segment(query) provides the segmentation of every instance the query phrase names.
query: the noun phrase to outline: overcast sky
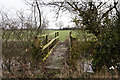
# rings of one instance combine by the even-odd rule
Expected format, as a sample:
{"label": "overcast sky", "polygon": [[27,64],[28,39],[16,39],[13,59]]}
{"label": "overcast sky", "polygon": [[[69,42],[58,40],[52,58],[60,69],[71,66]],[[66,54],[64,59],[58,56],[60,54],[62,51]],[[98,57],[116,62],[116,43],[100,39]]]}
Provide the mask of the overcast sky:
{"label": "overcast sky", "polygon": [[[14,17],[15,14],[16,16],[16,11],[25,10],[29,9],[30,8],[26,5],[24,0],[0,0],[0,10],[2,10],[7,13],[10,14],[8,15]],[[57,21],[56,22],[55,15],[53,12],[49,12],[52,11],[48,8],[43,7],[45,8],[42,9],[44,16],[46,16],[46,17],[49,21],[49,27],[47,28],[59,28],[57,27],[56,27],[55,23],[59,21],[63,21],[64,27],[66,27],[68,25],[73,26],[73,23],[70,21],[73,19],[70,18],[70,14],[66,13],[68,14],[64,13],[60,14],[60,15]]]}
{"label": "overcast sky", "polygon": [[[14,17],[15,14],[16,16],[16,11],[24,10],[28,11],[26,10],[30,8],[26,5],[24,0],[0,0],[0,8],[1,12],[2,10],[7,13],[11,16]],[[49,23],[49,28],[56,28],[55,24],[56,22],[54,16],[55,15],[52,11],[51,13],[49,8],[44,8],[42,9],[43,13],[50,22]],[[67,14],[64,13],[60,14],[60,16],[57,21],[63,21],[64,25],[65,28],[67,25],[74,26],[72,22],[69,21],[73,20],[69,17],[71,17],[70,13],[68,14],[69,13],[65,13]],[[54,0],[52,1],[56,1],[58,0]],[[100,0],[103,1],[105,0]],[[120,4],[120,1],[119,2]]]}

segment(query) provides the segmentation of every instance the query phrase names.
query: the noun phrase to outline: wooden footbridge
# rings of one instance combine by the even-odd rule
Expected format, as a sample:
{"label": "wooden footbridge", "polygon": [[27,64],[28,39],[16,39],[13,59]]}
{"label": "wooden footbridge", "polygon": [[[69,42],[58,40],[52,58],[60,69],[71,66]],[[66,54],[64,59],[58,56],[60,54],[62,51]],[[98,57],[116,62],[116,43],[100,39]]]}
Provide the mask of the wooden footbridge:
{"label": "wooden footbridge", "polygon": [[[71,44],[72,42],[72,35],[71,37],[72,32],[70,32],[70,38],[68,35],[69,39],[66,40],[68,41],[60,42],[59,37],[59,32],[55,32],[53,33],[52,33],[48,35],[45,35],[47,34],[41,36],[37,36],[37,39],[36,37],[34,45],[37,47],[42,46],[42,50],[41,53],[43,57],[42,60],[44,64],[44,67],[47,69],[55,69],[57,70],[61,68],[65,62],[68,57],[69,53],[68,52],[69,46],[69,42],[70,40],[70,45],[73,45]],[[49,36],[53,35],[54,35],[54,38],[50,40],[49,37]],[[41,45],[38,45],[39,44]]]}
{"label": "wooden footbridge", "polygon": [[[54,72],[60,71],[64,66],[65,68],[66,61],[68,61],[67,59],[70,57],[68,56],[73,54],[71,53],[70,53],[73,48],[73,43],[74,45],[76,41],[76,37],[72,34],[72,30],[70,33],[69,31],[69,36],[68,36],[69,38],[65,40],[67,41],[61,42],[60,43],[59,36],[59,32],[55,32],[48,35],[46,35],[38,36],[36,39],[35,45],[36,47],[40,46],[36,44],[41,43],[43,44],[41,44],[42,48],[43,60],[42,58],[44,68],[45,68],[48,73],[48,74],[46,75],[51,74],[49,75],[54,74],[55,77],[56,73]],[[53,35],[54,33],[54,38],[50,40],[49,37],[51,35]],[[88,67],[92,68],[90,67],[92,66],[87,65],[87,69],[85,66],[84,70],[87,70]],[[69,69],[69,66],[66,68]],[[62,74],[57,73],[60,75]],[[39,39],[42,38],[42,40]]]}
{"label": "wooden footbridge", "polygon": [[[59,41],[59,32],[56,32],[52,33],[48,35],[47,34],[35,37],[34,44],[35,47],[38,48],[42,48],[41,51],[41,56],[43,56],[42,62],[43,61],[44,62],[53,51],[54,49],[57,45]],[[50,40],[49,37],[49,36],[54,35],[55,33],[55,37],[54,38]]]}

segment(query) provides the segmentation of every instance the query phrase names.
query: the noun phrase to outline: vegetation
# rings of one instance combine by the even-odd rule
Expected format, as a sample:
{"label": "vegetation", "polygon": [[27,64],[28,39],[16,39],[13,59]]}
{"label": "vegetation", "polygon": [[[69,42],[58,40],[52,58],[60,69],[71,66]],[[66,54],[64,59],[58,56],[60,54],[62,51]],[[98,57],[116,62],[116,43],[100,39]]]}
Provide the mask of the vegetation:
{"label": "vegetation", "polygon": [[[69,38],[69,32],[72,30],[46,30],[45,33],[48,34],[52,33],[56,31],[60,32],[59,33],[59,34],[60,38],[59,36],[61,42],[63,42],[67,39],[65,38]],[[49,35],[52,37],[54,37],[54,34],[51,34],[53,35]]]}
{"label": "vegetation", "polygon": [[[3,49],[2,49],[4,65],[3,69],[4,73],[3,75],[5,75],[7,77],[12,77],[11,75],[18,77],[24,77],[24,74],[22,74],[26,71],[23,70],[19,71],[20,67],[19,63],[20,64],[23,64],[22,69],[27,69],[27,67],[29,67],[28,71],[29,71],[28,73],[32,72],[32,69],[34,73],[35,69],[36,68],[41,68],[43,67],[37,64],[41,64],[42,60],[47,54],[41,55],[37,55],[40,54],[41,54],[42,47],[41,46],[42,46],[41,41],[42,43],[42,38],[41,40],[38,44],[36,40],[35,42],[34,40],[35,40],[34,36],[35,38],[35,30],[28,30],[30,31],[25,30],[19,31],[21,30],[5,30],[5,34],[3,36]],[[58,30],[60,37],[60,41],[65,41],[67,37],[68,38],[69,38],[69,34],[70,30]],[[53,32],[56,32],[56,30],[46,30],[42,32],[44,32],[47,34],[49,34],[54,33],[54,34],[48,36],[51,36],[47,38],[51,39],[55,37],[55,33]],[[26,77],[30,77],[30,76],[31,75],[31,77],[36,77],[43,75],[44,75],[43,73],[39,73],[39,71],[35,73],[27,75],[26,76]],[[10,69],[8,69],[14,67],[14,62],[15,60],[16,68]],[[36,41],[36,43],[39,47],[37,47],[34,45],[35,43]],[[26,67],[23,65],[27,64]],[[14,69],[19,69],[15,71],[14,70]],[[9,70],[13,70],[14,71],[9,71]],[[40,47],[39,45],[40,43],[41,45]],[[65,35],[65,36],[62,35],[66,34]],[[44,38],[43,41],[45,40]],[[10,73],[7,73],[8,72]],[[19,75],[16,75],[17,74]]]}
{"label": "vegetation", "polygon": [[[64,52],[65,56],[65,62],[60,70],[60,74],[59,72],[57,76],[60,77],[75,78],[119,78],[120,74],[120,19],[120,13],[118,3],[120,2],[116,1],[111,2],[113,3],[108,2],[110,1],[101,3],[102,2],[82,2],[82,0],[79,2],[75,2],[71,0],[70,2],[65,0],[65,1],[60,3],[58,2],[47,2],[47,3],[41,0],[30,1],[25,0],[27,5],[31,7],[30,14],[29,12],[26,16],[22,11],[17,12],[17,18],[13,19],[9,17],[6,13],[7,12],[0,12],[1,16],[2,14],[1,20],[1,24],[3,31],[2,40],[3,68],[3,77],[16,78],[16,77],[25,78],[37,78],[50,77],[51,75],[45,68],[44,64],[41,63],[42,59],[46,60],[46,54],[48,58],[48,54],[52,53],[54,47],[57,43],[55,42],[60,38],[58,42],[63,44],[60,46],[67,45],[67,48],[68,47],[66,52]],[[67,27],[69,28],[62,28],[64,25],[62,21],[60,21],[54,25],[60,29],[53,30],[49,29],[49,30],[45,29],[49,26],[49,22],[43,14],[41,10],[42,6],[47,7],[54,7],[58,19],[59,13],[60,13],[65,11],[73,15],[72,18],[72,22],[75,24],[73,28]],[[87,70],[85,65],[92,67],[93,71],[91,71]],[[55,33],[58,30],[59,34]],[[65,70],[65,68],[67,69],[69,70]]]}
{"label": "vegetation", "polygon": [[[119,48],[117,48],[119,45],[119,23],[120,17],[118,15],[120,12],[116,10],[118,9],[116,7],[117,3],[115,1],[113,6],[109,8],[109,10],[102,14],[98,15],[99,11],[98,7],[93,3],[92,2],[88,2],[84,7],[79,7],[78,4],[74,4],[73,2],[74,7],[71,3],[68,3],[72,5],[69,5],[76,11],[78,11],[77,15],[74,19],[73,21],[75,22],[77,26],[81,25],[81,31],[82,29],[84,35],[84,39],[83,41],[77,40],[76,45],[74,42],[74,46],[72,50],[72,56],[71,54],[72,59],[79,59],[79,58],[83,59],[85,58],[92,61],[93,68],[95,72],[100,72],[102,70],[103,66],[106,66],[108,70],[109,71],[110,71],[110,67],[114,66],[113,67],[116,69],[111,70],[113,71],[117,70],[117,73],[116,73],[118,76],[120,71],[119,67],[120,65],[118,65],[120,61]],[[86,34],[92,33],[97,39],[98,40],[92,41],[93,42],[86,40],[89,39]],[[112,16],[112,12],[115,7],[116,11],[116,15]],[[80,35],[81,37],[81,32],[77,37],[78,39]],[[79,19],[82,18],[82,20]],[[88,30],[87,32],[85,31]],[[112,74],[111,72],[109,73]],[[111,11],[111,15],[110,13]],[[100,17],[101,16],[103,17]],[[116,68],[115,67],[116,65]]]}

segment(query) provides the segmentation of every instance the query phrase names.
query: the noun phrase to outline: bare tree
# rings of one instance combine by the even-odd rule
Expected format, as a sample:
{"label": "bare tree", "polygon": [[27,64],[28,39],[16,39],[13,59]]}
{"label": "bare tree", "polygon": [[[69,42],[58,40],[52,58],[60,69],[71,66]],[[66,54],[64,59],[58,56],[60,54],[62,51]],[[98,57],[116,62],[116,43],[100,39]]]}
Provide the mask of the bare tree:
{"label": "bare tree", "polygon": [[45,16],[43,16],[43,11],[41,11],[42,7],[43,3],[44,4],[42,0],[37,1],[39,0],[33,0],[32,2],[27,0],[25,0],[28,6],[29,4],[32,8],[33,7],[31,11],[33,12],[33,17],[34,21],[33,19],[34,23],[34,26],[38,28],[36,28],[37,30],[37,36],[40,32],[41,35],[43,29],[45,29],[48,25],[49,22]]}
{"label": "bare tree", "polygon": [[42,24],[41,28],[44,29],[45,29],[49,26],[49,22],[45,16],[43,16]]}
{"label": "bare tree", "polygon": [[56,26],[57,27],[61,30],[64,25],[65,24],[61,21],[60,21],[55,24]]}
{"label": "bare tree", "polygon": [[[58,16],[60,11],[61,11],[65,12],[63,11],[67,11],[66,10],[75,15],[73,18],[73,21],[77,26],[83,28],[81,29],[91,30],[89,31],[93,33],[97,36],[100,32],[101,24],[105,18],[106,16],[111,15],[108,13],[113,12],[113,8],[114,10],[116,6],[117,6],[118,2],[114,2],[114,4],[110,3],[109,3],[109,0],[108,1],[108,2],[92,2],[93,1],[89,2],[90,1],[86,2],[85,2],[81,0],[78,2],[73,1],[75,0],[71,0],[69,1],[65,0],[62,2],[51,2],[46,4],[46,5],[50,5],[54,7],[58,7],[57,11],[56,12],[56,13]],[[96,22],[96,25],[93,26],[93,24],[95,24]]]}
{"label": "bare tree", "polygon": [[39,34],[41,26],[41,11],[37,0],[35,0],[37,8],[39,13],[38,12],[39,16],[39,25],[37,33],[37,36]]}

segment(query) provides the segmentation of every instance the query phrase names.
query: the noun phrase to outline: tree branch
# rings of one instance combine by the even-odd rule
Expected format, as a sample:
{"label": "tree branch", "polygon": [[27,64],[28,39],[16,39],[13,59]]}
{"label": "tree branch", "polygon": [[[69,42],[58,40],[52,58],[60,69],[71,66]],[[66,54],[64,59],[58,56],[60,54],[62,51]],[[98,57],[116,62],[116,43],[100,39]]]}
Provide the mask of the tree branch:
{"label": "tree branch", "polygon": [[39,5],[37,1],[38,0],[36,0],[36,4],[39,14],[39,21],[40,23],[38,29],[37,34],[38,36],[41,26],[41,13]]}

